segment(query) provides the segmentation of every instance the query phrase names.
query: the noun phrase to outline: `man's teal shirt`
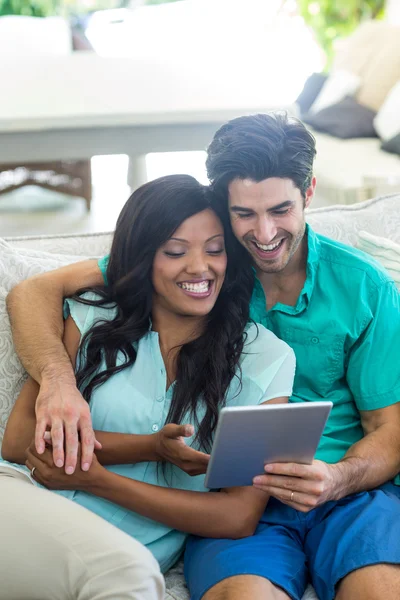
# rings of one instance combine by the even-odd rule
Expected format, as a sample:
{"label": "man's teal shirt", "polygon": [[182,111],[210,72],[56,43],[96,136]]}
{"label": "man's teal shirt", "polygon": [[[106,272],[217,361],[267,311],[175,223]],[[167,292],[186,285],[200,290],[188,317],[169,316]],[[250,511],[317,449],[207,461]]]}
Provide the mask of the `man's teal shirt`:
{"label": "man's teal shirt", "polygon": [[[367,255],[356,249],[320,235],[307,226],[308,252],[306,280],[295,307],[278,303],[267,311],[264,292],[260,282],[256,280],[251,305],[251,318],[272,331],[294,349],[297,363],[292,402],[333,401],[333,408],[315,457],[330,463],[338,462],[350,447],[364,436],[359,411],[380,409],[400,401],[400,293],[386,271]],[[105,277],[107,256],[98,262]]]}

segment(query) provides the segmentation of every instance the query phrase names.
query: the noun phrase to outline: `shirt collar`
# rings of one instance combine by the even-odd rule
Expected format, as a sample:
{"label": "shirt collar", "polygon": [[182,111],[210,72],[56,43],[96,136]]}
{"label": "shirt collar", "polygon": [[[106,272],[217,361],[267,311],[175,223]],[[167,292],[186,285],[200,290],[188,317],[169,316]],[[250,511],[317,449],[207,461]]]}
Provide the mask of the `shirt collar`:
{"label": "shirt collar", "polygon": [[[306,223],[307,252],[306,280],[297,302],[295,306],[290,306],[279,303],[272,307],[271,312],[276,310],[290,314],[297,314],[305,310],[311,298],[315,283],[316,274],[319,262],[320,254],[320,242],[317,235],[310,226]],[[266,301],[262,285],[256,277],[252,301],[257,305],[257,314],[262,307],[265,313]]]}

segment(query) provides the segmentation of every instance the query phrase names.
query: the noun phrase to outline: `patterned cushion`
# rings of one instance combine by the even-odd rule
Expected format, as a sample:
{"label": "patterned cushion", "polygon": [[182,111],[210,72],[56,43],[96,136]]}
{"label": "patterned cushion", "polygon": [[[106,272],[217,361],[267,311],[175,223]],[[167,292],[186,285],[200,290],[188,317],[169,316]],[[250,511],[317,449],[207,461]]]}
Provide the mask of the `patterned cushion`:
{"label": "patterned cushion", "polygon": [[83,256],[73,256],[52,254],[29,249],[25,250],[14,248],[0,238],[0,445],[4,432],[4,428],[13,404],[26,378],[25,372],[14,350],[12,341],[11,330],[5,302],[7,294],[15,284],[26,278],[83,259]]}

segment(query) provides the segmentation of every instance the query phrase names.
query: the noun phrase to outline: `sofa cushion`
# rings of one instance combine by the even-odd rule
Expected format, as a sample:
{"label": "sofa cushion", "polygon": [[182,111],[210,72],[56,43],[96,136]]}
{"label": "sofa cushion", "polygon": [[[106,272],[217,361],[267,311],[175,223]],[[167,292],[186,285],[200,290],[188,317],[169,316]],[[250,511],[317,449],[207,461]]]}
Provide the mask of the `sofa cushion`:
{"label": "sofa cushion", "polygon": [[398,134],[386,141],[384,141],[381,145],[381,149],[387,152],[391,153],[396,154],[400,157],[400,131]]}
{"label": "sofa cushion", "polygon": [[360,77],[346,70],[341,69],[333,72],[328,78],[321,91],[312,105],[309,110],[310,114],[315,114],[341,101],[348,96],[353,97],[361,83]]}
{"label": "sofa cushion", "polygon": [[25,370],[19,361],[13,346],[10,324],[6,308],[6,297],[11,288],[19,282],[31,276],[74,262],[81,260],[86,257],[76,255],[74,256],[52,254],[28,249],[28,250],[14,248],[0,238],[0,444],[3,437],[5,425],[12,406],[26,378]]}
{"label": "sofa cushion", "polygon": [[376,112],[359,104],[353,97],[347,96],[339,102],[329,106],[315,113],[309,113],[303,117],[303,121],[318,131],[322,131],[328,133],[333,136],[345,139],[353,138],[376,137],[374,125],[374,120]]}
{"label": "sofa cushion", "polygon": [[385,21],[373,20],[362,23],[353,34],[341,42],[336,53],[332,70],[345,69],[361,77],[361,83],[356,95],[357,101],[373,110],[378,111],[392,87],[400,80],[400,26]]}
{"label": "sofa cushion", "polygon": [[358,231],[367,231],[375,235],[385,237],[400,244],[400,194],[392,194],[383,196],[364,202],[347,206],[335,206],[308,210],[307,220],[316,231],[326,236],[351,245],[356,246],[358,242]]}
{"label": "sofa cushion", "polygon": [[386,238],[377,236],[365,231],[360,231],[359,233],[358,248],[369,254],[382,264],[396,283],[400,290],[400,245]]}
{"label": "sofa cushion", "polygon": [[374,120],[374,126],[379,136],[385,141],[400,133],[400,80],[391,90],[380,109]]}
{"label": "sofa cushion", "polygon": [[298,105],[301,114],[305,114],[307,113],[319,94],[328,78],[328,75],[324,73],[313,73],[306,81],[304,85],[303,89],[300,94],[296,100],[296,104]]}

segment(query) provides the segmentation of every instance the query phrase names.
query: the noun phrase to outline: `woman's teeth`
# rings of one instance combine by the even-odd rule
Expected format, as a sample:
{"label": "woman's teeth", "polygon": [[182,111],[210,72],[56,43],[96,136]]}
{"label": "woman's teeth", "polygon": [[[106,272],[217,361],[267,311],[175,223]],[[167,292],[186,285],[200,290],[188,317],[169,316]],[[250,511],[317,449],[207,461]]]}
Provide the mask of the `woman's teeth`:
{"label": "woman's teeth", "polygon": [[206,280],[201,282],[195,283],[189,283],[185,282],[181,283],[178,283],[178,286],[185,290],[189,291],[193,293],[204,293],[208,291],[210,286],[210,280]]}
{"label": "woman's teeth", "polygon": [[267,245],[261,244],[257,242],[254,242],[257,247],[263,251],[272,251],[276,249],[282,242],[284,240],[280,240],[280,241],[274,244]]}

